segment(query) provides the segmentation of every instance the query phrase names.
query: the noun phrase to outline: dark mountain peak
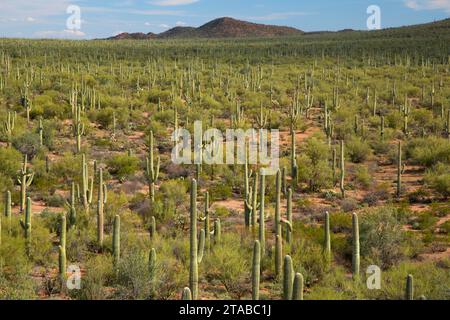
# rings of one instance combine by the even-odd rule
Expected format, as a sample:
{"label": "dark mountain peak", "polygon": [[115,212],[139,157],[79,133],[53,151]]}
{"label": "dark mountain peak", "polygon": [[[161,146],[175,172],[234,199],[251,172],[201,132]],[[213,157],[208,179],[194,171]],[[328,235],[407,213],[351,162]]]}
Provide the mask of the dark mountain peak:
{"label": "dark mountain peak", "polygon": [[262,37],[285,36],[302,34],[303,32],[295,28],[260,24],[238,20],[228,17],[223,17],[211,21],[197,28],[204,37]]}
{"label": "dark mountain peak", "polygon": [[141,32],[133,33],[124,32],[119,34],[118,34],[115,36],[108,38],[110,40],[119,40],[132,39],[139,40],[156,38],[156,34],[150,32],[146,34]]}

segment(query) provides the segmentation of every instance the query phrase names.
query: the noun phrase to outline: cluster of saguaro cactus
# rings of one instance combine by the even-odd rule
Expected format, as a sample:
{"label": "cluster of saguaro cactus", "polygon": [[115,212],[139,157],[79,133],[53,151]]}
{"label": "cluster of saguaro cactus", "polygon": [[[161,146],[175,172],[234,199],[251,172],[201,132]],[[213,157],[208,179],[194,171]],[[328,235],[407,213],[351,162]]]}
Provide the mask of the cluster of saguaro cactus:
{"label": "cluster of saguaro cactus", "polygon": [[244,111],[242,108],[239,101],[236,101],[235,113],[231,115],[231,120],[232,126],[233,128],[237,128],[242,127],[243,123],[244,125],[245,119]]}
{"label": "cluster of saguaro cactus", "polygon": [[269,114],[271,112],[265,112],[261,101],[260,107],[260,111],[259,116],[256,117],[256,123],[259,129],[262,129],[267,126],[268,122]]}
{"label": "cluster of saguaro cactus", "polygon": [[294,269],[292,259],[289,255],[284,256],[283,279],[283,300],[303,300],[303,295],[304,279],[301,273],[294,273]]}
{"label": "cluster of saguaro cactus", "polygon": [[99,167],[98,180],[98,186],[97,219],[97,241],[100,248],[103,247],[104,231],[104,206],[107,202],[107,187],[105,183],[103,181],[103,169]]}
{"label": "cluster of saguaro cactus", "polygon": [[27,155],[24,155],[24,158],[18,181],[19,184],[21,188],[21,192],[20,211],[23,212],[25,205],[27,193],[27,189],[31,184],[33,180],[34,176],[34,173],[29,171],[27,160]]}
{"label": "cluster of saguaro cactus", "polygon": [[27,255],[30,255],[31,249],[31,218],[32,214],[31,203],[31,199],[29,196],[26,200],[25,216],[25,220],[20,219],[20,224],[24,232],[24,234],[26,245],[26,251]]}
{"label": "cluster of saguaro cactus", "polygon": [[149,140],[150,146],[149,153],[149,157],[146,158],[146,175],[149,187],[150,195],[150,201],[153,203],[155,199],[155,185],[157,181],[159,176],[160,164],[160,158],[161,157],[157,156],[156,161],[156,165],[155,167],[154,158],[154,142],[153,133],[151,130]]}
{"label": "cluster of saguaro cactus", "polygon": [[197,183],[194,178],[191,183],[190,198],[190,263],[189,284],[192,294],[192,299],[196,300],[198,297],[198,266],[201,262],[203,258],[205,241],[205,231],[202,229],[200,232],[200,238],[197,242],[197,202],[196,204],[197,196]]}
{"label": "cluster of saguaro cactus", "polygon": [[278,169],[276,176],[276,192],[275,215],[275,219],[274,228],[276,238],[275,253],[275,272],[278,277],[281,273],[282,255],[282,250],[283,246],[282,241],[282,224],[285,224],[289,233],[292,234],[292,225],[290,220],[287,220],[281,217],[280,207],[281,203],[281,173]]}

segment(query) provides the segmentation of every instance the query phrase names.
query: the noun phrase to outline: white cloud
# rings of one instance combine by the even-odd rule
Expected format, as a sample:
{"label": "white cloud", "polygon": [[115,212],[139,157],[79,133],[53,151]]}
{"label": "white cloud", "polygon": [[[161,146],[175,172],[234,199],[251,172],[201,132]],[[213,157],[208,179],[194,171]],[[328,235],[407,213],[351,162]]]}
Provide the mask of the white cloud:
{"label": "white cloud", "polygon": [[155,1],[151,1],[151,5],[152,4],[160,6],[175,6],[192,4],[197,2],[200,0],[157,0]]}
{"label": "white cloud", "polygon": [[35,32],[34,36],[41,38],[70,38],[74,39],[79,38],[86,36],[87,35],[83,32],[78,30],[72,30],[64,29],[66,30],[58,31],[51,30],[45,31],[41,31]]}
{"label": "white cloud", "polygon": [[163,29],[168,29],[171,27],[169,25],[165,24],[161,24],[157,27],[159,27]]}
{"label": "white cloud", "polygon": [[27,17],[26,21],[31,22],[37,21],[32,17]]}
{"label": "white cloud", "polygon": [[418,10],[443,10],[447,12],[450,12],[450,0],[404,0],[405,6],[411,9]]}
{"label": "white cloud", "polygon": [[176,24],[176,26],[187,26],[187,23],[186,23],[182,21],[177,21]]}

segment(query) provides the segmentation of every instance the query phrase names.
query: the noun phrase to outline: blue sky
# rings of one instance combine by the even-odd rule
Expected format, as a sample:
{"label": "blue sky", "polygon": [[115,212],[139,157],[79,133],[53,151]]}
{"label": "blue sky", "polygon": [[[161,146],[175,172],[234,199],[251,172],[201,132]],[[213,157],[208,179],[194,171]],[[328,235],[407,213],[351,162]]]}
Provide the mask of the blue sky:
{"label": "blue sky", "polygon": [[[450,16],[450,0],[311,0],[109,0],[0,0],[0,37],[49,38],[61,38],[86,39],[107,37],[122,32],[162,32],[175,26],[199,26],[215,18],[226,16],[259,23],[293,26],[306,31],[329,30],[338,30],[346,28],[365,29],[368,16],[366,10],[369,5],[378,5],[381,10],[381,24],[383,28],[427,22],[446,18]],[[81,29],[69,29],[66,23],[71,14],[65,12],[70,5],[78,5],[81,11]]]}

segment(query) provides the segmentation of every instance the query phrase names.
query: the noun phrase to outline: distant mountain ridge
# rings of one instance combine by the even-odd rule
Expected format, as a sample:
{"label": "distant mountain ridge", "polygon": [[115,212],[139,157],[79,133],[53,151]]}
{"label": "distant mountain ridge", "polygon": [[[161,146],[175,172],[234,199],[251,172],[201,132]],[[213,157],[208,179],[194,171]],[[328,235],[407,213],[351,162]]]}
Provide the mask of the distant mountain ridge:
{"label": "distant mountain ridge", "polygon": [[180,38],[237,38],[260,37],[270,37],[291,36],[304,34],[303,31],[290,27],[270,25],[260,24],[238,20],[231,18],[226,17],[213,20],[197,28],[191,27],[175,27],[159,34],[147,33],[121,33],[115,36],[108,38],[108,40],[135,39],[157,39]]}
{"label": "distant mountain ridge", "polygon": [[260,24],[237,20],[232,18],[225,17],[213,20],[197,28],[193,27],[175,27],[159,34],[149,33],[121,33],[106,40],[138,39],[180,39],[203,38],[258,38],[283,37],[305,35],[336,34],[364,34],[368,32],[373,35],[406,36],[412,37],[420,33],[426,32],[427,36],[441,36],[444,34],[450,34],[450,18],[427,23],[383,29],[374,31],[346,29],[340,30],[335,32],[331,31],[322,31],[306,32],[290,27]]}

